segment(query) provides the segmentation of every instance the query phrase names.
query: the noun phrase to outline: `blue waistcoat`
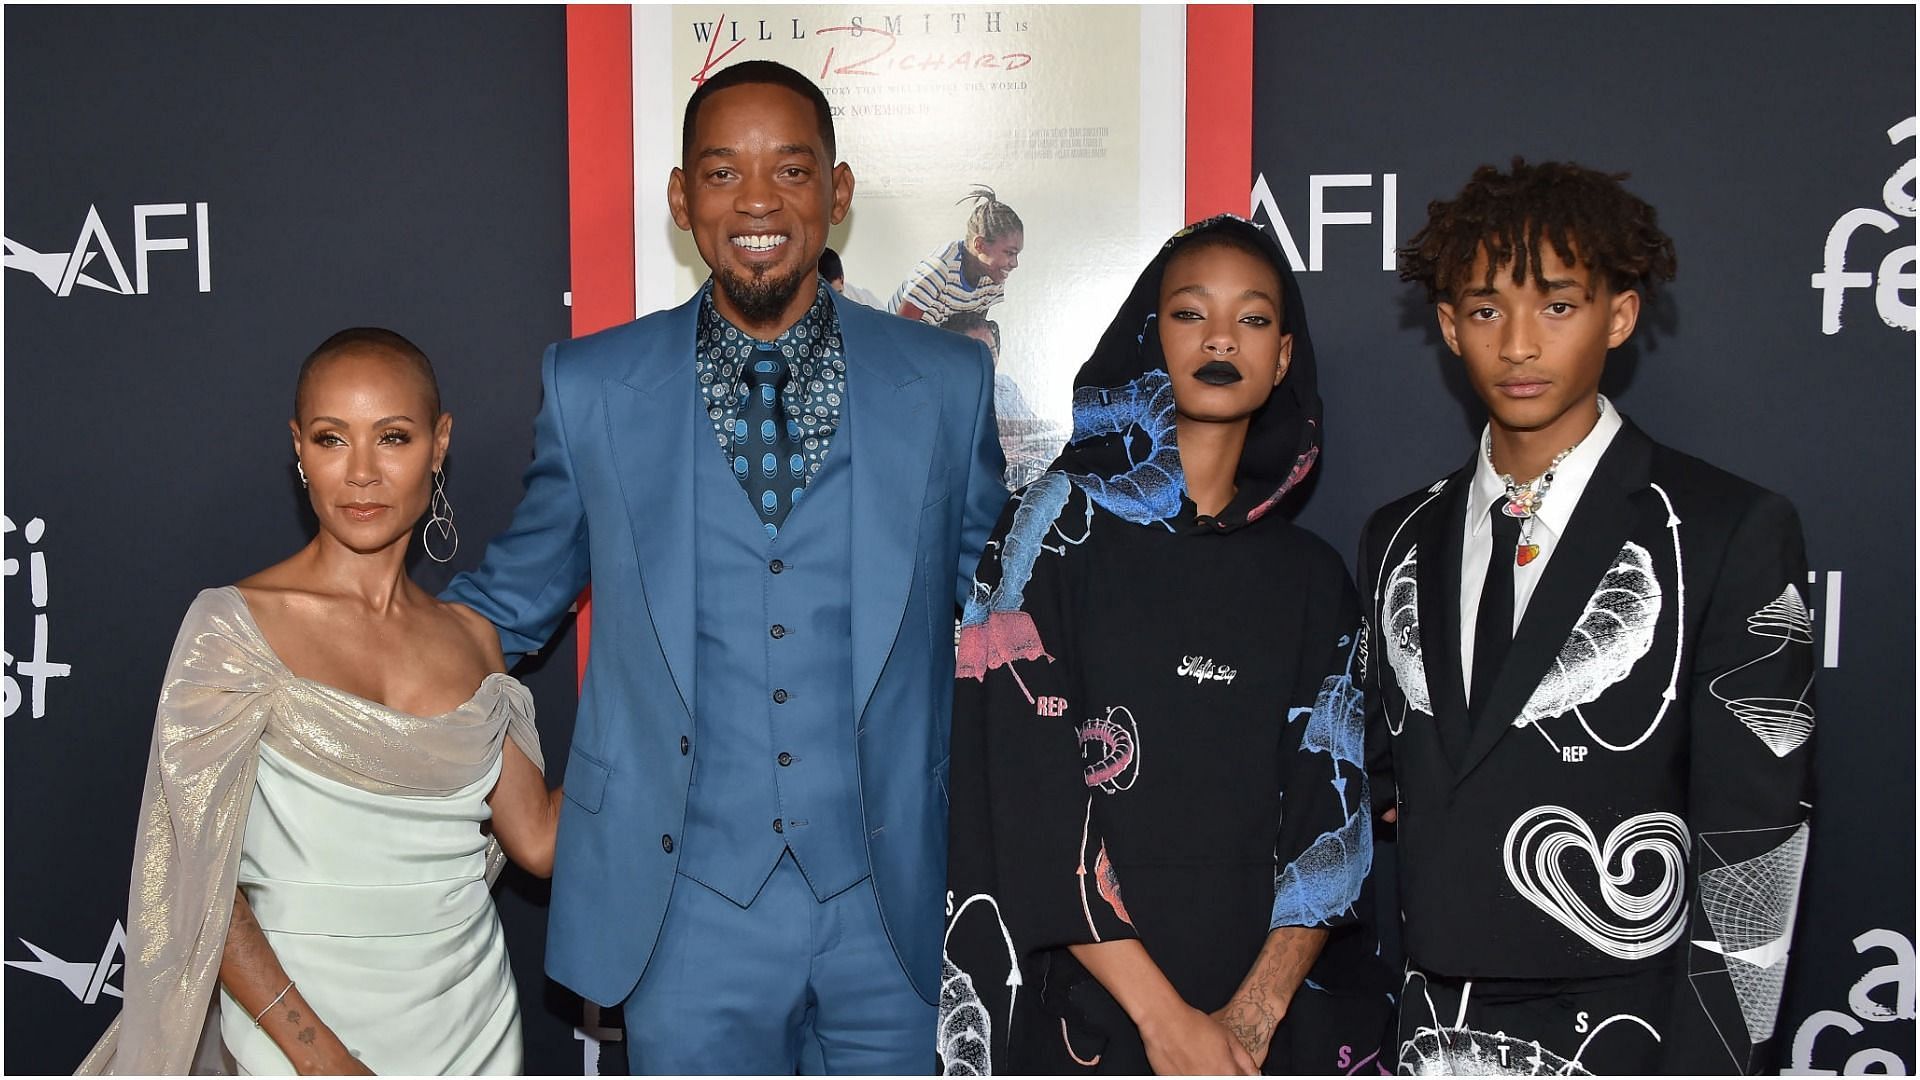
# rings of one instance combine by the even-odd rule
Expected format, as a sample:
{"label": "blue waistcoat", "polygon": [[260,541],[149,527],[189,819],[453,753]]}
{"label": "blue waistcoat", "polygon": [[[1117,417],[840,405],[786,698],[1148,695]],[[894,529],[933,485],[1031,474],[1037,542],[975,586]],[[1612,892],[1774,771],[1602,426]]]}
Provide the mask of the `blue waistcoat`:
{"label": "blue waistcoat", "polygon": [[692,776],[678,870],[744,906],[750,905],[785,850],[791,850],[817,898],[829,898],[869,875],[856,762],[852,661],[850,530],[851,446],[844,418],[821,468],[771,541],[719,445],[705,439],[695,456],[695,686]]}

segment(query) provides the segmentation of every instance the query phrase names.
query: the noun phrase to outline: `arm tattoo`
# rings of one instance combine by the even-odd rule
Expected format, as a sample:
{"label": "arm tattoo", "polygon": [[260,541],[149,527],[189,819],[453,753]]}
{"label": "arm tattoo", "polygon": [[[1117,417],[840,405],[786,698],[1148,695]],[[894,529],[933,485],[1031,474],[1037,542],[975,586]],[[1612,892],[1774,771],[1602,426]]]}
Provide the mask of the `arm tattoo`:
{"label": "arm tattoo", "polygon": [[315,1028],[308,1027],[299,1032],[298,1039],[304,1044],[310,1045],[314,1043],[317,1037]]}
{"label": "arm tattoo", "polygon": [[1271,937],[1264,945],[1246,979],[1222,1013],[1221,1018],[1234,1036],[1257,1060],[1261,1057],[1303,976],[1317,954],[1323,939],[1320,935],[1289,932]]}
{"label": "arm tattoo", "polygon": [[301,1023],[302,1016],[301,1012],[297,1009],[289,1008],[286,1019],[291,1024],[297,1026]]}
{"label": "arm tattoo", "polygon": [[1223,1019],[1230,1032],[1250,1054],[1258,1054],[1260,1046],[1269,1040],[1278,1022],[1270,1009],[1258,1001],[1243,997],[1236,997],[1225,1010]]}

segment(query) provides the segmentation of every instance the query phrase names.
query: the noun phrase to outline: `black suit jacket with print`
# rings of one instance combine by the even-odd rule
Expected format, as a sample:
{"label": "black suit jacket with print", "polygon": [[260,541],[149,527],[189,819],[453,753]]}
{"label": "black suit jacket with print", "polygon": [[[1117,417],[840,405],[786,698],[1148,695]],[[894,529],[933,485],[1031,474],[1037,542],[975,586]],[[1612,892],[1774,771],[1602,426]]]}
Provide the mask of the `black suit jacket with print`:
{"label": "black suit jacket with print", "polygon": [[[1470,716],[1462,684],[1459,599],[1465,503],[1478,457],[1447,478],[1376,511],[1364,532],[1358,562],[1368,617],[1369,749],[1378,809],[1397,799],[1399,876],[1406,950],[1414,968],[1459,978],[1568,979],[1670,970],[1675,983],[1660,1028],[1663,1060],[1677,1071],[1759,1072],[1768,1066],[1808,834],[1813,660],[1802,530],[1788,501],[1712,466],[1657,444],[1627,422],[1602,457],[1541,577],[1481,714]],[[1465,751],[1455,761],[1438,735],[1444,725],[1468,725]]]}

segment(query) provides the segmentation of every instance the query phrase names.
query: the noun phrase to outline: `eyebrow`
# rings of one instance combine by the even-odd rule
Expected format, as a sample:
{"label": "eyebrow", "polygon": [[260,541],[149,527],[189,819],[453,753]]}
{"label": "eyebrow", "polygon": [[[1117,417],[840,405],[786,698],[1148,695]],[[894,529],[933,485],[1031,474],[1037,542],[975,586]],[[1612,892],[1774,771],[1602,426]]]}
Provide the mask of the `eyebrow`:
{"label": "eyebrow", "polygon": [[[1212,296],[1211,291],[1204,284],[1196,283],[1180,287],[1173,291],[1170,296],[1176,296],[1186,293],[1191,293],[1203,296]],[[1260,299],[1277,306],[1275,299],[1263,290],[1250,288],[1243,291],[1241,295],[1241,299]]]}
{"label": "eyebrow", "polygon": [[[815,158],[819,157],[813,147],[807,144],[783,144],[774,148],[776,153],[782,155],[804,155]],[[736,148],[723,146],[703,148],[696,156],[696,159],[711,157],[732,158],[738,156],[739,152]]]}
{"label": "eyebrow", "polygon": [[[1590,295],[1591,291],[1574,279],[1551,279],[1544,282],[1543,292],[1548,293],[1571,289]],[[1498,296],[1499,288],[1494,285],[1483,284],[1477,287],[1463,291],[1460,295],[1464,299]]]}
{"label": "eyebrow", "polygon": [[[380,418],[371,426],[378,427],[398,422],[415,423],[414,418],[404,414],[399,414]],[[347,421],[331,416],[315,416],[310,420],[310,424],[328,423],[340,427],[347,427],[351,426]]]}

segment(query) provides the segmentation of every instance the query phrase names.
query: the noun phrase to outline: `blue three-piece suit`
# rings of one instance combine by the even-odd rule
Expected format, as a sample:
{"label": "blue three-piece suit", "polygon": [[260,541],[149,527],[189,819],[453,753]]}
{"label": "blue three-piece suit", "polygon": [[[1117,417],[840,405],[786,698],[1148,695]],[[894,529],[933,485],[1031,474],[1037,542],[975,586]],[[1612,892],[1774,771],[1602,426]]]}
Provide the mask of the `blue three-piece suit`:
{"label": "blue three-piece suit", "polygon": [[550,910],[547,973],[603,1007],[626,1001],[630,1063],[635,1072],[925,1072],[931,1069],[943,918],[954,612],[1005,497],[992,403],[992,363],[980,343],[828,297],[841,341],[846,385],[828,451],[774,537],[741,487],[701,392],[694,353],[702,299],[546,351],[533,461],[511,527],[444,594],[490,618],[510,655],[542,648],[583,588],[592,584],[592,645],[567,769]]}

